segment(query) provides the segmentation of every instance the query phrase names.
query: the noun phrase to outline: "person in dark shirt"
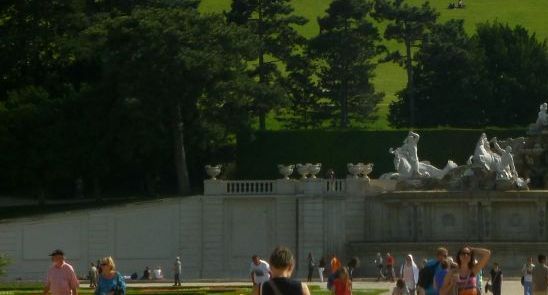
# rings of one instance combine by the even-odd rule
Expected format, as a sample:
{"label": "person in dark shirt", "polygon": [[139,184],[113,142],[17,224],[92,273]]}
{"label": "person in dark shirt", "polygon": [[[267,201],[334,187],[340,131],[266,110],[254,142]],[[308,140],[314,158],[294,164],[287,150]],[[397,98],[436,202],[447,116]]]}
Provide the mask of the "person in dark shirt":
{"label": "person in dark shirt", "polygon": [[270,266],[272,275],[270,280],[262,283],[253,287],[252,295],[273,295],[277,294],[290,295],[310,295],[310,292],[306,284],[296,280],[291,279],[295,264],[293,253],[286,247],[280,246],[275,248],[269,259]]}
{"label": "person in dark shirt", "polygon": [[492,291],[494,295],[499,295],[501,294],[501,290],[503,275],[499,264],[495,262],[493,265],[493,269],[490,272],[490,274],[491,278],[490,278],[492,286]]}

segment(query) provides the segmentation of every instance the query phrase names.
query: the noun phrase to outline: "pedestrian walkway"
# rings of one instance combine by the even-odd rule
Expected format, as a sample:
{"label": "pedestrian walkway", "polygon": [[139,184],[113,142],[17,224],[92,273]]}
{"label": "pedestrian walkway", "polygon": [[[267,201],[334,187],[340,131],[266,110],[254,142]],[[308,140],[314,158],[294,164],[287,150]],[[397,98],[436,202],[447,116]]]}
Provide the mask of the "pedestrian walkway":
{"label": "pedestrian walkway", "polygon": [[[232,286],[251,286],[250,282],[244,281],[194,281],[190,282],[183,282],[181,287],[209,287]],[[361,279],[353,283],[353,289],[384,289],[389,290],[382,295],[390,295],[390,292],[395,285],[395,283],[387,282],[377,282],[369,280],[362,281]],[[524,293],[521,285],[519,279],[515,278],[516,279],[508,279],[503,281],[502,294],[513,295],[518,295]],[[132,283],[130,280],[127,285],[130,287],[144,288],[163,287],[171,287],[174,282],[142,282]],[[326,288],[326,283],[313,282],[307,284],[312,285],[317,285],[323,288]],[[88,288],[88,284],[81,284],[80,288]]]}

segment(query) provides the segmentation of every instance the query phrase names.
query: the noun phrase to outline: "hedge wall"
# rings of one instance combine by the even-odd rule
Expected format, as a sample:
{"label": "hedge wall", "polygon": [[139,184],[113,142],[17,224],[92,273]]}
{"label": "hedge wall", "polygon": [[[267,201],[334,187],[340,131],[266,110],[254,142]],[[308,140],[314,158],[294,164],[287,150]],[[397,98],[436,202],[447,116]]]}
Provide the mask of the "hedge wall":
{"label": "hedge wall", "polygon": [[[399,147],[408,133],[402,130],[388,131],[358,131],[354,130],[344,131],[304,130],[300,131],[277,131],[257,132],[246,140],[238,139],[236,166],[236,177],[240,179],[275,179],[280,177],[277,168],[277,164],[293,164],[310,162],[315,163],[322,163],[322,176],[328,168],[334,169],[338,178],[344,177],[347,173],[346,164],[352,162],[374,163],[375,167],[372,175],[376,177],[386,172],[394,171],[392,155],[388,153],[389,147]],[[461,166],[474,151],[476,143],[482,132],[486,132],[489,138],[495,137],[501,138],[526,136],[526,129],[513,129],[509,130],[493,129],[480,130],[445,129],[417,130],[421,137],[418,149],[420,160],[428,160],[437,167],[443,168],[449,158]]]}

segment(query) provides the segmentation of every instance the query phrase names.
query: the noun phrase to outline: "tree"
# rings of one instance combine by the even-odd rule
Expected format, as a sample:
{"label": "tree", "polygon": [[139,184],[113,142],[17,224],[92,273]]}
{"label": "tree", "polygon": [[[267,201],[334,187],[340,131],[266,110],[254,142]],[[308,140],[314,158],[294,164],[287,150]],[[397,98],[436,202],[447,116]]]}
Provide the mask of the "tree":
{"label": "tree", "polygon": [[[327,101],[320,106],[325,116],[333,119],[333,125],[345,128],[349,126],[351,119],[371,119],[377,104],[384,95],[376,92],[371,81],[376,64],[371,60],[380,53],[382,48],[379,44],[381,38],[376,28],[368,19],[372,9],[372,3],[359,0],[334,0],[326,11],[326,16],[318,19],[320,30],[319,35],[312,39],[310,45],[310,53],[319,69],[318,77],[322,97]],[[339,115],[338,125],[333,115]]]}
{"label": "tree", "polygon": [[384,36],[387,40],[395,40],[404,44],[405,48],[405,54],[402,54],[398,49],[388,55],[387,60],[395,61],[405,68],[407,73],[407,83],[406,90],[409,102],[409,127],[414,127],[416,114],[415,97],[415,85],[413,69],[413,48],[419,46],[418,44],[423,38],[423,34],[431,28],[437,20],[438,14],[429,4],[429,2],[425,2],[419,7],[410,5],[403,0],[375,0],[375,14],[377,18],[391,21],[385,29]]}
{"label": "tree", "polygon": [[[477,43],[465,32],[462,20],[452,20],[445,23],[435,25],[429,34],[425,36],[420,48],[415,55],[416,63],[413,67],[414,79],[416,85],[413,97],[415,101],[415,108],[425,115],[416,116],[414,126],[431,127],[442,125],[465,127],[483,127],[486,122],[482,119],[484,110],[483,99],[486,94],[484,59],[477,49]],[[400,99],[391,104],[389,118],[392,125],[399,127],[409,126],[410,122],[409,104],[412,97],[408,91],[402,90],[397,94]]]}
{"label": "tree", "polygon": [[[241,85],[246,83],[244,61],[252,59],[254,45],[247,32],[232,25],[228,25],[223,18],[217,15],[202,16],[196,10],[180,8],[136,8],[129,15],[115,16],[107,19],[87,32],[92,44],[98,42],[107,77],[115,79],[122,104],[130,104],[142,114],[128,122],[138,122],[140,118],[149,118],[142,128],[150,128],[152,124],[162,131],[162,123],[167,121],[167,128],[171,131],[173,157],[179,193],[187,195],[190,191],[190,185],[186,152],[188,139],[202,131],[199,125],[202,116],[224,106],[237,106],[240,112],[246,112],[235,99],[242,99]],[[219,88],[228,91],[226,97],[218,94]],[[147,147],[155,143],[148,142]],[[230,93],[231,89],[238,94]]]}
{"label": "tree", "polygon": [[502,126],[525,125],[534,121],[538,107],[548,95],[548,49],[547,40],[539,41],[534,33],[530,33],[523,27],[519,25],[512,28],[507,24],[495,23],[486,23],[478,25],[474,38],[478,44],[480,50],[484,55],[484,65],[486,69],[485,81],[489,84],[489,95],[484,97],[484,115],[486,119],[486,124],[493,126]]}
{"label": "tree", "polygon": [[308,21],[304,18],[294,15],[290,0],[232,0],[231,9],[226,15],[228,21],[248,28],[257,37],[258,41],[256,53],[258,62],[251,71],[251,75],[258,78],[260,84],[256,89],[256,100],[254,104],[255,111],[259,117],[259,125],[261,130],[266,129],[266,115],[269,111],[282,104],[286,95],[281,83],[283,79],[280,69],[287,65],[289,58],[304,44],[305,40],[296,30],[295,26],[303,25]]}
{"label": "tree", "polygon": [[[425,127],[435,127],[441,125],[461,127],[510,126],[522,126],[534,121],[534,114],[543,97],[548,96],[548,48],[545,42],[539,42],[533,34],[529,34],[524,28],[518,26],[514,28],[498,23],[488,24],[480,24],[475,35],[470,37],[465,33],[462,21],[453,20],[433,27],[430,33],[426,35],[421,47],[416,54],[417,63],[414,67],[416,83],[415,95],[416,109],[425,115],[416,117],[416,126]],[[402,91],[398,95],[401,99],[390,106],[390,121],[397,126],[406,126],[410,119],[407,110],[411,100],[408,92]]]}

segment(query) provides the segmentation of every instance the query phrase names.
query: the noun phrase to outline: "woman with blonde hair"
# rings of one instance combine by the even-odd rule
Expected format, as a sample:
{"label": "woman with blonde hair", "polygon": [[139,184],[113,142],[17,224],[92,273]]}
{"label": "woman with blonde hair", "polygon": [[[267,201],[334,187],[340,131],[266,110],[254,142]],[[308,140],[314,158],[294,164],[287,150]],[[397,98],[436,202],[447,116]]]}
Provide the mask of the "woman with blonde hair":
{"label": "woman with blonde hair", "polygon": [[334,281],[332,289],[332,294],[337,295],[348,295],[352,294],[352,280],[351,282],[349,271],[347,267],[342,267],[339,272],[338,278]]}
{"label": "woman with blonde hair", "polygon": [[100,264],[101,273],[98,279],[97,286],[95,290],[95,295],[126,295],[126,289],[125,282],[123,277],[120,273],[116,271],[115,263],[112,257],[108,256],[101,259]]}

